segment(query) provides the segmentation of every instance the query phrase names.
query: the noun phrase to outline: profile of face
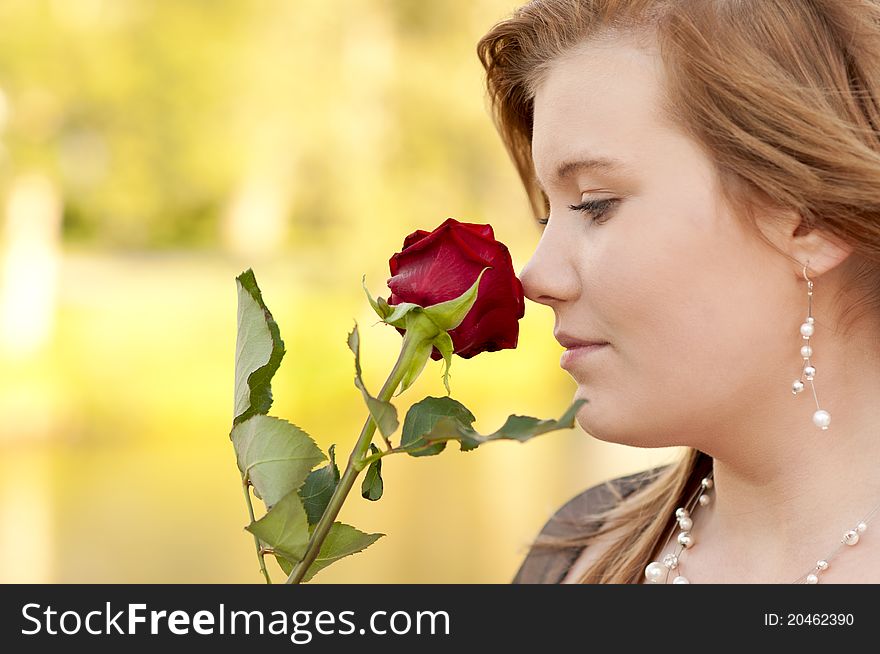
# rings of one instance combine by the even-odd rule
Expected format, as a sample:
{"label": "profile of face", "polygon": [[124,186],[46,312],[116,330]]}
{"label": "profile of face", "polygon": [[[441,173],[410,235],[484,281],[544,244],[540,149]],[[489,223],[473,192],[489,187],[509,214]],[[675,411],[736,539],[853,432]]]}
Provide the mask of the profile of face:
{"label": "profile of face", "polygon": [[[719,183],[709,159],[694,140],[662,119],[659,106],[664,76],[659,53],[622,38],[587,42],[550,65],[536,88],[532,153],[536,175],[550,202],[550,216],[535,251],[520,275],[527,298],[553,308],[556,331],[583,340],[608,341],[608,345],[573,359],[565,368],[578,385],[575,398],[588,398],[576,417],[583,430],[601,440],[645,447],[684,445],[710,450],[712,436],[751,412],[769,411],[768,402],[791,401],[790,386],[802,363],[793,338],[804,315],[806,297],[792,272],[792,264],[734,216],[720,195]],[[618,166],[565,166],[567,174],[559,176],[564,164],[600,158],[617,160]],[[576,208],[586,201],[604,201],[591,210]]]}

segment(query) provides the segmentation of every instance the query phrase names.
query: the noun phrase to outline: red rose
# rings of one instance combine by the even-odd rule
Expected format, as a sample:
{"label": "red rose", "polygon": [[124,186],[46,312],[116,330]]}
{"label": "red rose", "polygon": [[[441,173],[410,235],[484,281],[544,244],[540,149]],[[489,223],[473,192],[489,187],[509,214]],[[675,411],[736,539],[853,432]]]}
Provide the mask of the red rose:
{"label": "red rose", "polygon": [[[514,272],[507,246],[495,240],[491,225],[465,223],[449,218],[432,232],[418,230],[405,237],[402,251],[393,255],[389,261],[392,277],[386,281],[392,293],[387,302],[390,306],[409,301],[424,307],[457,298],[469,289],[486,266],[492,266],[483,276],[479,286],[477,300],[461,324],[449,332],[456,354],[467,360],[481,352],[515,348],[518,340],[518,320],[523,317],[525,309],[522,284]],[[430,357],[435,360],[443,359],[441,354],[435,346]],[[397,328],[402,335],[405,330]]]}

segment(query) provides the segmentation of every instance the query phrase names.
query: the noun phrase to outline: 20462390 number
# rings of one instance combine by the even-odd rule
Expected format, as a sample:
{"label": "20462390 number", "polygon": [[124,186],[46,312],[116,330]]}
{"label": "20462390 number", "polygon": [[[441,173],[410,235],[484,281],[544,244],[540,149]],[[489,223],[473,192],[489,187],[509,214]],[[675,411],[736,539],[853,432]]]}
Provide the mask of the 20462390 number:
{"label": "20462390 number", "polygon": [[853,614],[846,613],[834,614],[819,613],[805,614],[799,614],[789,613],[787,616],[787,625],[798,626],[802,625],[823,626],[850,626],[854,623],[854,618]]}

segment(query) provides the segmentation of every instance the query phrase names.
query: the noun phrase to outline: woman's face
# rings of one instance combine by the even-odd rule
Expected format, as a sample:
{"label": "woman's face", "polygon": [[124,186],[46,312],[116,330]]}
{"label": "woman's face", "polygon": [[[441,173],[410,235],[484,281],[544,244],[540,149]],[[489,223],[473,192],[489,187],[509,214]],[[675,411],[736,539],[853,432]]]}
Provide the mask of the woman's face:
{"label": "woman's face", "polygon": [[[537,88],[534,107],[533,158],[537,176],[550,201],[550,217],[534,254],[520,274],[527,297],[554,309],[556,334],[563,332],[577,339],[606,341],[610,344],[565,365],[578,386],[575,397],[589,399],[576,418],[585,431],[603,440],[641,446],[705,445],[718,430],[749,413],[769,410],[767,401],[790,400],[790,385],[800,372],[798,329],[806,310],[806,296],[799,294],[790,263],[734,218],[722,201],[710,162],[692,139],[661,121],[659,103],[663,75],[659,57],[623,40],[589,44],[553,64]],[[556,176],[562,163],[603,157],[622,161],[622,169],[571,167],[565,177]],[[569,206],[604,199],[614,200],[595,223],[588,214]]]}

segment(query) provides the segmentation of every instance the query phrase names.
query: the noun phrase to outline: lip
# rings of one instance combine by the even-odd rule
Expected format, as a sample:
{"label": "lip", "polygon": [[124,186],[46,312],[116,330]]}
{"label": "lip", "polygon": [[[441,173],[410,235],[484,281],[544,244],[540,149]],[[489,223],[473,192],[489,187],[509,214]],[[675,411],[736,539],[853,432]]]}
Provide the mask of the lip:
{"label": "lip", "polygon": [[553,335],[559,343],[564,347],[568,348],[572,348],[597,344],[607,344],[607,341],[603,341],[598,339],[580,339],[563,332],[558,332]]}
{"label": "lip", "polygon": [[591,343],[593,344],[581,345],[567,348],[562,354],[560,358],[560,366],[564,369],[568,369],[586,357],[588,357],[606,347],[609,343]]}

